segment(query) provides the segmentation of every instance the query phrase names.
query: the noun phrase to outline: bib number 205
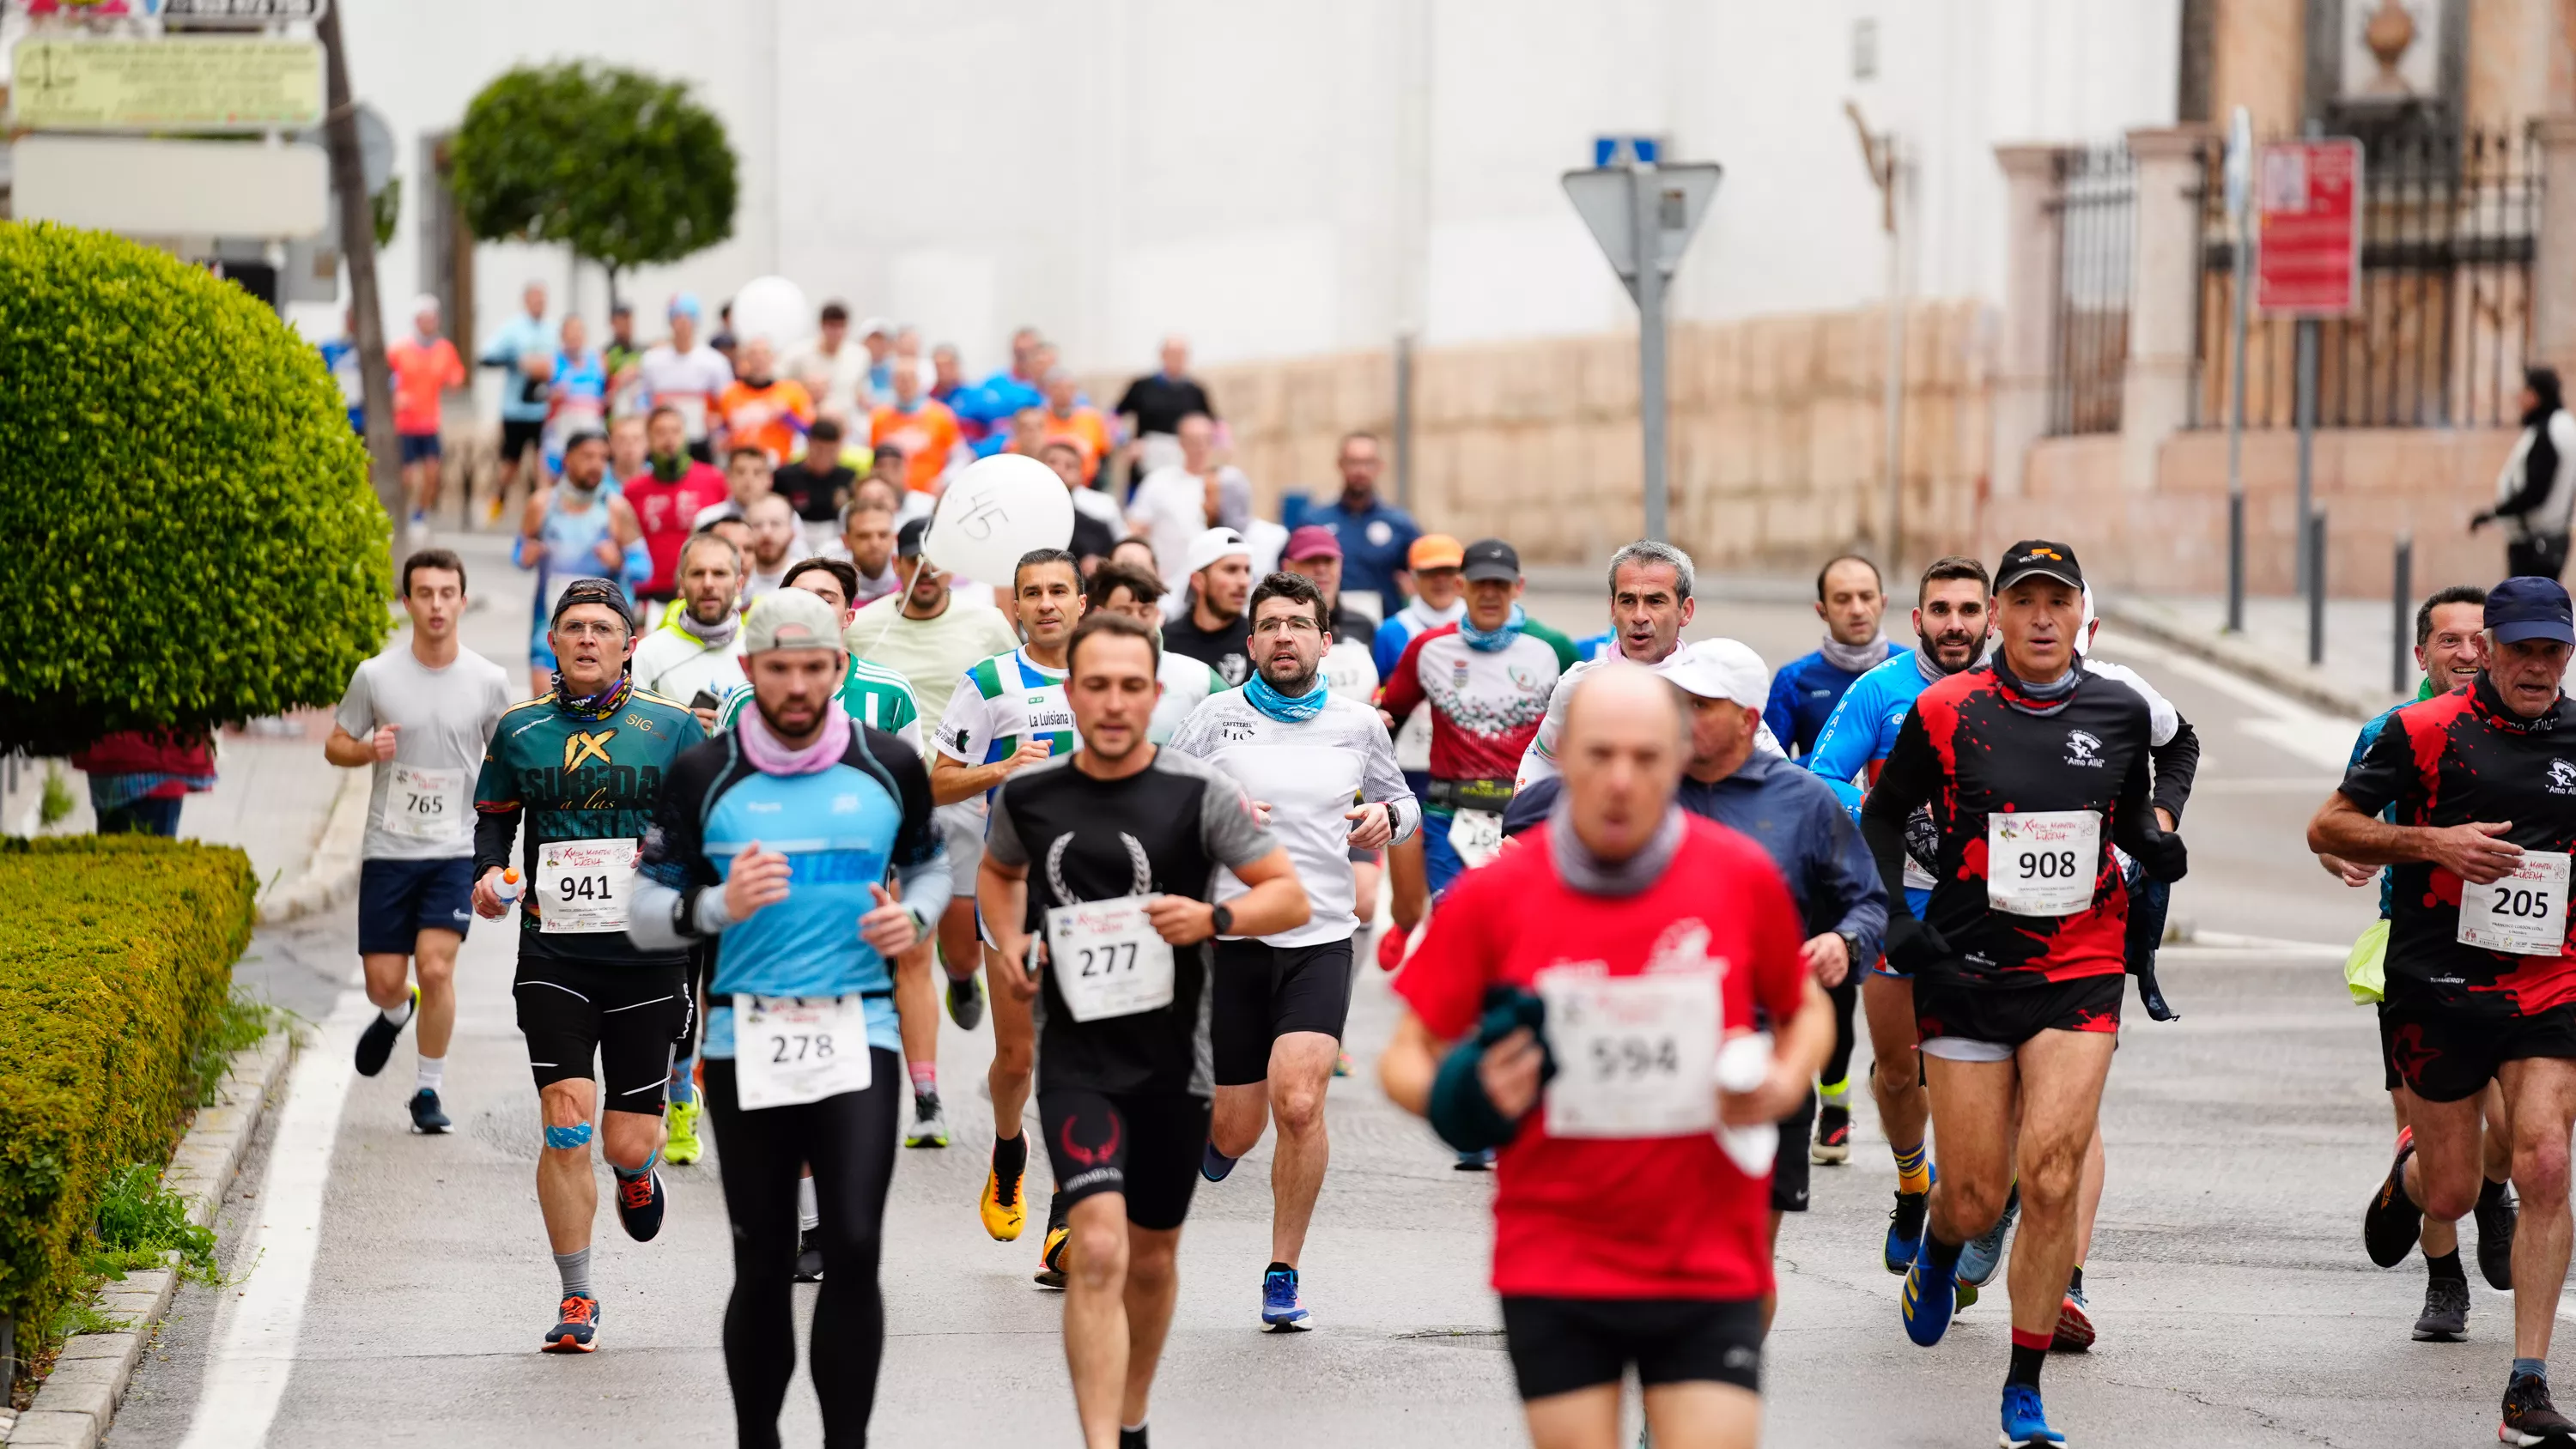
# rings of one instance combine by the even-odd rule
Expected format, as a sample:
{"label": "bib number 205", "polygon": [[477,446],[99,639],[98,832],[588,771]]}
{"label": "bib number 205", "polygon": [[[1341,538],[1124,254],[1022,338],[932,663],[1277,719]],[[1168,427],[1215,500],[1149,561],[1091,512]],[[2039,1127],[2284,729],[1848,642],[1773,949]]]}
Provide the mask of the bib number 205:
{"label": "bib number 205", "polygon": [[2570,875],[2569,852],[2525,851],[2515,871],[2485,886],[2463,882],[2457,942],[2490,950],[2525,955],[2557,955],[2563,950]]}

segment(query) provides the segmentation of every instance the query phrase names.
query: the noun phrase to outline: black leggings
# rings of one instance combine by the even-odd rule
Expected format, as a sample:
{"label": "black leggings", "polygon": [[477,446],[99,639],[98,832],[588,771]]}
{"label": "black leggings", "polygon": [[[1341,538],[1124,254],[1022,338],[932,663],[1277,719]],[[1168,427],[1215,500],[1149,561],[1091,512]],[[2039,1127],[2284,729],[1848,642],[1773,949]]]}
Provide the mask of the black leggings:
{"label": "black leggings", "polygon": [[896,1153],[899,1090],[905,1081],[896,1052],[872,1047],[870,1088],[808,1104],[746,1111],[737,1107],[735,1065],[730,1059],[705,1062],[706,1103],[718,1141],[718,1163],[732,1230],[735,1279],[723,1326],[723,1347],[742,1449],[777,1449],[779,1412],[794,1366],[791,1279],[799,1244],[797,1197],[801,1165],[811,1163],[821,1220],[817,1235],[825,1266],[811,1324],[810,1363],[828,1447],[853,1449],[866,1443],[884,1341],[884,1308],[878,1280],[882,1221]]}
{"label": "black leggings", "polygon": [[1855,1047],[1855,1013],[1859,997],[1860,979],[1865,969],[1856,960],[1842,983],[1828,991],[1835,1012],[1836,1030],[1834,1045],[1819,1074],[1819,1081],[1829,1085],[1846,1081]]}

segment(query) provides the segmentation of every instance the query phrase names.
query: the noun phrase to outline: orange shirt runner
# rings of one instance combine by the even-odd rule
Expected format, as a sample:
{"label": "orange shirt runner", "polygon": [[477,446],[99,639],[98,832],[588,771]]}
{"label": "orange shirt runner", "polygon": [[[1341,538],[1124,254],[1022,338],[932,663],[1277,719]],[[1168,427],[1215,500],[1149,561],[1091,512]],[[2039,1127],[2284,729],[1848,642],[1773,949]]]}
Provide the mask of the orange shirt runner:
{"label": "orange shirt runner", "polygon": [[718,408],[733,445],[754,444],[768,451],[773,465],[786,463],[798,455],[800,441],[817,414],[808,390],[794,380],[776,379],[764,387],[754,387],[739,379],[727,386],[718,399]]}
{"label": "orange shirt runner", "polygon": [[944,404],[925,397],[910,414],[889,403],[876,409],[871,418],[871,446],[894,445],[906,453],[906,486],[914,492],[934,493],[960,436],[956,415]]}
{"label": "orange shirt runner", "polygon": [[397,433],[412,436],[436,436],[441,430],[441,393],[464,385],[468,377],[453,344],[442,336],[424,343],[415,335],[399,340],[387,349],[387,362],[394,376]]}

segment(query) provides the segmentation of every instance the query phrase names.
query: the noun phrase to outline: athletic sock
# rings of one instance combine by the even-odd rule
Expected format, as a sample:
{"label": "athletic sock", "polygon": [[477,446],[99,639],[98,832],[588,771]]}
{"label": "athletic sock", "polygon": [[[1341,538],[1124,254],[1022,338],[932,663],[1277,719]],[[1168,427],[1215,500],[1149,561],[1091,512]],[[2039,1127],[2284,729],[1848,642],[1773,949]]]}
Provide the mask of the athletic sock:
{"label": "athletic sock", "polygon": [[1005,1180],[1016,1180],[1024,1173],[1027,1157],[1027,1150],[1024,1137],[1016,1134],[1008,1137],[997,1137],[992,1156],[992,1166],[995,1173]]}
{"label": "athletic sock", "polygon": [[2525,1378],[2535,1378],[2546,1384],[2548,1377],[2548,1369],[2546,1360],[2542,1358],[2526,1358],[2518,1357],[2513,1360],[2511,1377],[2516,1379]]}
{"label": "athletic sock", "polygon": [[1819,1084],[1819,1092],[1823,1105],[1838,1108],[1846,1108],[1849,1089],[1849,1081],[1847,1077],[1832,1082]]}
{"label": "athletic sock", "polygon": [[2070,1294],[2080,1295],[2083,1287],[2083,1265],[2077,1263],[2071,1270],[2068,1290]]}
{"label": "athletic sock", "polygon": [[809,1176],[799,1179],[797,1195],[800,1232],[811,1232],[819,1228],[819,1206],[814,1180]]}
{"label": "athletic sock", "polygon": [[437,1092],[443,1087],[444,1058],[424,1056],[418,1058],[416,1074],[416,1091]]}
{"label": "athletic sock", "polygon": [[2482,1179],[2478,1202],[2478,1206],[2484,1208],[2492,1208],[2500,1204],[2509,1186],[2508,1182],[2490,1179]]}
{"label": "athletic sock", "polygon": [[1911,1194],[1926,1194],[1930,1189],[1931,1181],[1928,1157],[1924,1143],[1919,1141],[1910,1148],[1891,1146],[1899,1174],[1899,1192]]}
{"label": "athletic sock", "polygon": [[2466,1278],[2459,1252],[2456,1247],[2451,1253],[2437,1257],[2428,1254],[2425,1259],[2430,1279],[2437,1280],[2452,1280],[2465,1284]]}
{"label": "athletic sock", "polygon": [[1946,1242],[1927,1229],[1924,1254],[1933,1267],[1948,1271],[1954,1271],[1965,1245]]}
{"label": "athletic sock", "polygon": [[2053,1337],[2052,1330],[2030,1331],[2014,1328],[2011,1332],[2011,1356],[2007,1384],[2038,1388],[2042,1369]]}
{"label": "athletic sock", "polygon": [[912,1062],[907,1064],[907,1071],[914,1095],[918,1098],[936,1099],[938,1093],[937,1080],[937,1068],[935,1062]]}
{"label": "athletic sock", "polygon": [[586,1247],[573,1253],[552,1255],[562,1281],[562,1294],[566,1297],[580,1296],[596,1298],[590,1275],[591,1249]]}
{"label": "athletic sock", "polygon": [[694,1055],[675,1058],[668,1080],[667,1092],[668,1100],[675,1105],[695,1104],[697,1092],[693,1078]]}
{"label": "athletic sock", "polygon": [[405,999],[395,1008],[380,1011],[380,1019],[390,1026],[398,1029],[409,1023],[414,1011],[414,1003],[407,993]]}

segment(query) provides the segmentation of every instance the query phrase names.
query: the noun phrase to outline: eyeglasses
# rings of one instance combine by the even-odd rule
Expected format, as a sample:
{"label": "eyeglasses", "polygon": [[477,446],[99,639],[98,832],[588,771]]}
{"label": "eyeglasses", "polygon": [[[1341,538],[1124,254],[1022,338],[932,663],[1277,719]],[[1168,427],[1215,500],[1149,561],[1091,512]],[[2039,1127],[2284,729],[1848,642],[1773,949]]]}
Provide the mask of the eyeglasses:
{"label": "eyeglasses", "polygon": [[1252,628],[1251,633],[1257,637],[1275,636],[1282,633],[1320,636],[1321,631],[1310,615],[1299,614],[1286,616],[1277,616],[1259,621]]}

